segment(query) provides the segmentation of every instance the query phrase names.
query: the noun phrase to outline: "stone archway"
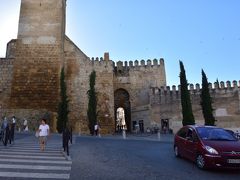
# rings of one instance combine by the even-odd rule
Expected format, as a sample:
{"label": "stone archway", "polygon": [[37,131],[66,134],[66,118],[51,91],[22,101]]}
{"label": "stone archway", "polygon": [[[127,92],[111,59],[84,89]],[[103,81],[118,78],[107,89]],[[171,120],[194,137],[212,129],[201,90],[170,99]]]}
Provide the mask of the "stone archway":
{"label": "stone archway", "polygon": [[122,129],[124,127],[120,128],[118,126],[117,115],[117,111],[119,111],[119,108],[122,108],[124,113],[125,123],[126,123],[124,128],[129,132],[131,131],[131,107],[129,93],[124,89],[117,89],[114,93],[114,100],[115,124],[115,130],[116,132]]}

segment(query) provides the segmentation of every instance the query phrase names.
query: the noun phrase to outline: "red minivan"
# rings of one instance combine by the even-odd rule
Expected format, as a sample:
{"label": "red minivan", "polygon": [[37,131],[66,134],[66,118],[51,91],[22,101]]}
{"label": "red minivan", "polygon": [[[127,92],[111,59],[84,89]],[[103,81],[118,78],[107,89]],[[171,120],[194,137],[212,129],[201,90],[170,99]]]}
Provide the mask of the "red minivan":
{"label": "red minivan", "polygon": [[176,133],[174,141],[174,151],[176,157],[183,157],[195,162],[198,167],[202,169],[209,168],[240,168],[240,142],[233,134],[228,131],[224,129],[213,126],[207,126],[189,125],[183,127]]}

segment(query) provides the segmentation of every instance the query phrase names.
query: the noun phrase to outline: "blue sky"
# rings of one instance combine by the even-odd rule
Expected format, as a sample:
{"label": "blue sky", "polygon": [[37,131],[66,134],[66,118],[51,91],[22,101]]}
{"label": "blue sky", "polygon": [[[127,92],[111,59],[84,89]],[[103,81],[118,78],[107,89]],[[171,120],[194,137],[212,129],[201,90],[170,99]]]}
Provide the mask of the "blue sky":
{"label": "blue sky", "polygon": [[[210,82],[214,82],[217,78],[221,81],[234,80],[240,80],[239,74],[240,62],[240,13],[239,9],[240,5],[240,0],[133,0],[67,0],[67,24],[66,33],[85,54],[90,57],[102,57],[104,52],[109,52],[111,59],[115,61],[122,60],[122,61],[160,58],[164,58],[165,62],[167,78],[167,84],[171,86],[179,83],[179,60],[183,61],[189,83],[201,83],[201,68],[203,68]],[[5,56],[5,49],[7,41],[17,36],[17,28],[20,4],[20,0],[1,0],[0,11],[1,22],[0,31],[0,57]]]}

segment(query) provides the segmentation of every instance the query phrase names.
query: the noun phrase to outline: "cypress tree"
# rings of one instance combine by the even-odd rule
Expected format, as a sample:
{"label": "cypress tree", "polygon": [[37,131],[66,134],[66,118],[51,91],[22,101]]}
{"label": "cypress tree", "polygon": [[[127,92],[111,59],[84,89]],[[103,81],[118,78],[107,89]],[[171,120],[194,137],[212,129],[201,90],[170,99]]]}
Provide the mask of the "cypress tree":
{"label": "cypress tree", "polygon": [[182,62],[183,61],[179,61],[180,65],[180,78],[181,92],[181,96],[182,114],[183,117],[182,122],[183,126],[188,125],[193,125],[195,124],[195,120],[193,115],[191,102],[190,95],[188,88],[188,85],[185,72],[184,66]]}
{"label": "cypress tree", "polygon": [[94,125],[96,124],[97,120],[97,99],[96,95],[95,86],[96,72],[94,71],[93,70],[89,77],[89,84],[90,88],[87,93],[88,95],[88,108],[87,112],[88,120],[88,125],[90,133],[91,134],[93,135],[94,133]]}
{"label": "cypress tree", "polygon": [[57,125],[57,131],[61,134],[66,126],[68,119],[68,115],[69,111],[68,108],[68,104],[67,89],[65,81],[65,73],[64,68],[61,69],[60,82],[60,101],[58,106],[58,110]]}
{"label": "cypress tree", "polygon": [[209,85],[206,74],[205,73],[203,69],[202,72],[202,84],[201,99],[201,103],[202,111],[205,121],[205,125],[215,126],[215,119],[213,115],[212,100],[212,99],[209,92]]}

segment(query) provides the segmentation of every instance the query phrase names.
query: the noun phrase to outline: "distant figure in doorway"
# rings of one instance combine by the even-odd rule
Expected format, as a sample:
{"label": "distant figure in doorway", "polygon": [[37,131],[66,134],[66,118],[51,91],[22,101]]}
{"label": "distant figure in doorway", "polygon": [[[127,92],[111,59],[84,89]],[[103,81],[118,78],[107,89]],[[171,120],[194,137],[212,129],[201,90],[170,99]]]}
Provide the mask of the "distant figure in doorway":
{"label": "distant figure in doorway", "polygon": [[99,124],[97,122],[94,126],[94,131],[96,136],[98,136],[99,132]]}
{"label": "distant figure in doorway", "polygon": [[116,124],[117,122],[117,127],[119,127],[120,131],[125,130],[127,130],[124,128],[126,128],[125,113],[124,109],[121,107],[120,106],[117,110],[117,117]]}
{"label": "distant figure in doorway", "polygon": [[42,119],[41,121],[41,125],[39,127],[39,131],[38,129],[39,133],[39,136],[40,150],[43,151],[45,150],[45,148],[47,140],[47,136],[49,136],[50,131],[49,126],[50,125],[46,124],[46,119]]}
{"label": "distant figure in doorway", "polygon": [[10,137],[12,141],[14,141],[14,137],[16,122],[16,118],[14,115],[12,118],[11,131],[11,135],[10,136],[12,137]]}
{"label": "distant figure in doorway", "polygon": [[28,124],[27,119],[24,119],[23,125],[23,129],[24,131],[28,131]]}
{"label": "distant figure in doorway", "polygon": [[12,123],[15,127],[16,121],[16,117],[14,115],[12,118]]}
{"label": "distant figure in doorway", "polygon": [[163,129],[163,133],[166,134],[167,132],[167,128],[164,124]]}

